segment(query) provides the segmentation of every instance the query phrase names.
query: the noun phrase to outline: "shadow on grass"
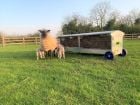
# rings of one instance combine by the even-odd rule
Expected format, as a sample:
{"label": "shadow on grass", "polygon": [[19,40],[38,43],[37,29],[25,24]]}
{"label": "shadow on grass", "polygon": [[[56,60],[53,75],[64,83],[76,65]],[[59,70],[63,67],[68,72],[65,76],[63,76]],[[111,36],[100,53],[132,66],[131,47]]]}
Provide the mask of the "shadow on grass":
{"label": "shadow on grass", "polygon": [[[15,59],[22,59],[35,60],[36,59],[36,55],[35,51],[22,51],[14,52],[10,51],[12,52],[0,52],[0,58],[3,59],[12,59],[10,58]],[[93,59],[104,60],[104,59],[103,55],[97,55],[91,54],[87,54],[73,53],[66,53],[66,60],[67,58],[70,59],[88,59],[86,58],[91,59]],[[49,59],[51,59],[58,58],[53,56],[52,58],[50,57],[46,57]]]}
{"label": "shadow on grass", "polygon": [[70,56],[74,57],[78,58],[76,57],[81,58],[85,59],[84,58],[86,59],[88,58],[95,59],[99,59],[103,60],[104,59],[104,55],[98,54],[93,54],[79,53],[66,53],[66,57],[72,57]]}
{"label": "shadow on grass", "polygon": [[21,51],[19,52],[0,52],[0,58],[8,58],[11,59],[9,58],[22,59],[35,59],[36,57],[35,52],[33,51]]}

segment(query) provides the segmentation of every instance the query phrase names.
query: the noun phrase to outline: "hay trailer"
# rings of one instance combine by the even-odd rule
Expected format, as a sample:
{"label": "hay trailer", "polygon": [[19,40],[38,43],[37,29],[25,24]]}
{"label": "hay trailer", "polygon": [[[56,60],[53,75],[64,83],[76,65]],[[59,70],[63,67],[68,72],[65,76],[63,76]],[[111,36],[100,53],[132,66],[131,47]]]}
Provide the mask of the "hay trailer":
{"label": "hay trailer", "polygon": [[123,57],[126,56],[126,51],[123,47],[123,41],[124,33],[122,31],[116,30],[118,31],[112,31],[96,32],[90,33],[76,34],[64,35],[57,37],[59,38],[61,43],[65,46],[66,51],[77,53],[81,53],[96,54],[100,54],[104,55],[106,59],[112,60],[114,57],[114,56],[118,55]]}

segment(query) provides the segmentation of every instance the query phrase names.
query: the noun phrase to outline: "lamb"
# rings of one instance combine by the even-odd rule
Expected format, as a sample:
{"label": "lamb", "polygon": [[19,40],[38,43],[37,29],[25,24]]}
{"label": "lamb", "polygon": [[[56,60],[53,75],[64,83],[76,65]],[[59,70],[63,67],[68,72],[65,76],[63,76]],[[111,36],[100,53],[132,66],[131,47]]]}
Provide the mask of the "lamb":
{"label": "lamb", "polygon": [[38,48],[36,51],[36,56],[38,61],[40,57],[42,59],[45,58],[45,52],[42,48]]}
{"label": "lamb", "polygon": [[59,59],[64,58],[65,60],[65,51],[64,46],[59,43],[55,51],[55,54],[57,54]]}

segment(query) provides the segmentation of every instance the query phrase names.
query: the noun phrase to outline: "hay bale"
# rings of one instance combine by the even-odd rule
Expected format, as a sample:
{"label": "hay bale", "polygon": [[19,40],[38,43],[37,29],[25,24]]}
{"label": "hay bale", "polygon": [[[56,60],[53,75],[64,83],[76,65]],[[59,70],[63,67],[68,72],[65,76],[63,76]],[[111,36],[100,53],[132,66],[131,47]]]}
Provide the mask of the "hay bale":
{"label": "hay bale", "polygon": [[103,49],[110,49],[111,47],[111,37],[109,36],[84,36],[82,37],[80,43],[81,41],[80,45],[81,47],[86,48],[90,48]]}
{"label": "hay bale", "polygon": [[78,47],[78,38],[76,37],[64,37],[66,38],[61,38],[60,40],[62,44],[66,47]]}
{"label": "hay bale", "polygon": [[[94,36],[96,35],[92,36],[91,35],[89,36],[80,36],[80,47],[85,48],[89,48],[93,49],[91,48],[100,49],[111,49],[111,36],[104,35],[106,36],[103,35],[99,36],[100,35]],[[78,47],[78,37],[76,36],[72,37],[66,37],[60,38],[61,43],[66,47]]]}

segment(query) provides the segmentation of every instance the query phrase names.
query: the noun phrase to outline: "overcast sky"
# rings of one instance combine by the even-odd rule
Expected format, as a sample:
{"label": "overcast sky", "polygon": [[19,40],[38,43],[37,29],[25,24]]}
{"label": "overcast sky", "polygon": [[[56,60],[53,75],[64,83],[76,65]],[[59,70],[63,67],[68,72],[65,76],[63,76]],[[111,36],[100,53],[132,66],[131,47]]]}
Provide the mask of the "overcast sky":
{"label": "overcast sky", "polygon": [[[0,0],[0,31],[5,33],[12,34],[20,34],[31,33],[35,32],[39,29],[43,28],[47,28],[51,29],[53,33],[56,33],[60,28],[65,17],[69,16],[75,13],[82,14],[80,15],[88,16],[90,12],[91,9],[99,2],[104,1],[102,0]],[[127,14],[131,9],[140,9],[140,0],[103,0],[105,1],[109,1],[113,8],[118,10],[122,12],[123,14]]]}

